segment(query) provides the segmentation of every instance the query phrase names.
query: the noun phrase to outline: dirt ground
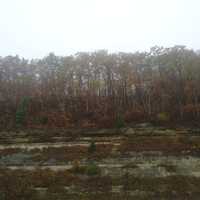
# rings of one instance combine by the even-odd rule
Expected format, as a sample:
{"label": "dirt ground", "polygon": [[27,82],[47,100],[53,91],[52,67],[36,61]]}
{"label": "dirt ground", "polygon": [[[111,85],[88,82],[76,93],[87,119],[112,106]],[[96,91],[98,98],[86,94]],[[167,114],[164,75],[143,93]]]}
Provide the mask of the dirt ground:
{"label": "dirt ground", "polygon": [[[0,194],[2,194],[2,199],[11,199],[13,194],[16,199],[23,199],[25,194],[27,199],[91,199],[155,199],[199,199],[199,195],[198,186],[200,186],[200,129],[194,128],[176,127],[178,128],[155,127],[148,124],[141,124],[133,127],[128,127],[119,129],[83,130],[21,130],[9,132],[3,131],[0,134]],[[26,190],[26,194],[22,193]]]}

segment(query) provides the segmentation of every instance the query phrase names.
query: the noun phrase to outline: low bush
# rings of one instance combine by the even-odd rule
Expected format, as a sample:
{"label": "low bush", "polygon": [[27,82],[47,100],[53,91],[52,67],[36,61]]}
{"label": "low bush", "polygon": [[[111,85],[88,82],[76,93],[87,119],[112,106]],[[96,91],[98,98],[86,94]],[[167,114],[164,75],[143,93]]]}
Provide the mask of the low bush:
{"label": "low bush", "polygon": [[86,168],[86,172],[88,176],[91,176],[100,175],[101,170],[100,169],[95,163],[93,163],[89,164]]}
{"label": "low bush", "polygon": [[125,126],[125,122],[123,117],[121,116],[123,115],[118,115],[116,119],[115,124],[116,128],[123,128]]}
{"label": "low bush", "polygon": [[145,118],[145,114],[142,110],[142,109],[131,109],[127,111],[126,110],[124,117],[125,122],[129,123],[134,122],[139,122],[144,120]]}
{"label": "low bush", "polygon": [[29,102],[29,98],[25,97],[24,97],[20,103],[18,107],[16,113],[16,117],[15,115],[16,119],[16,124],[18,125],[22,125],[24,124],[27,113],[28,104]]}
{"label": "low bush", "polygon": [[87,170],[85,166],[80,166],[79,160],[78,162],[77,160],[73,162],[73,164],[72,168],[68,171],[74,174],[86,174]]}
{"label": "low bush", "polygon": [[169,114],[164,112],[157,114],[157,121],[163,123],[171,121],[170,120]]}
{"label": "low bush", "polygon": [[88,148],[88,153],[91,154],[95,153],[96,151],[96,145],[94,141],[93,140],[90,144],[90,146]]}

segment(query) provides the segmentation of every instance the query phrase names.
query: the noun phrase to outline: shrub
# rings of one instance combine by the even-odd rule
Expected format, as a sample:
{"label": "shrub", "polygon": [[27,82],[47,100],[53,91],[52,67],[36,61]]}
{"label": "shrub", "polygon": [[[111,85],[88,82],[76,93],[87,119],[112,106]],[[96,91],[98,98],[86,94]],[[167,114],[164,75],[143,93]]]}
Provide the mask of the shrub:
{"label": "shrub", "polygon": [[87,170],[85,166],[80,166],[80,165],[79,161],[74,161],[73,164],[73,166],[69,171],[75,174],[84,174],[88,171]]}
{"label": "shrub", "polygon": [[94,141],[93,140],[88,148],[88,153],[91,154],[95,153],[96,151],[96,145]]}
{"label": "shrub", "polygon": [[157,120],[160,122],[168,122],[170,119],[169,114],[164,112],[157,114]]}
{"label": "shrub", "polygon": [[110,128],[114,126],[115,124],[115,122],[114,117],[106,115],[102,115],[104,116],[100,116],[97,121],[98,128]]}
{"label": "shrub", "polygon": [[100,168],[94,163],[92,163],[88,165],[86,169],[86,171],[87,175],[92,176],[99,175],[100,173]]}
{"label": "shrub", "polygon": [[29,99],[28,97],[24,97],[20,104],[19,105],[19,106],[16,112],[16,124],[19,125],[23,125],[24,123],[27,112],[28,102],[29,104]]}
{"label": "shrub", "polygon": [[43,125],[46,125],[48,122],[48,117],[47,116],[43,116],[39,118],[39,123]]}
{"label": "shrub", "polygon": [[118,115],[116,119],[116,123],[114,124],[116,124],[116,128],[123,128],[125,126],[124,117],[123,119],[122,115]]}
{"label": "shrub", "polygon": [[197,113],[199,113],[200,111],[200,104],[195,105],[189,104],[186,105],[182,107],[183,115],[185,120],[193,120],[197,117]]}
{"label": "shrub", "polygon": [[96,164],[92,162],[86,166],[80,166],[79,162],[77,161],[76,160],[73,164],[73,167],[68,171],[75,174],[87,174],[88,176],[92,176],[99,175],[100,173],[100,169]]}
{"label": "shrub", "polygon": [[126,110],[124,117],[125,122],[129,123],[134,122],[139,122],[144,120],[145,119],[145,115],[144,111],[141,110],[143,109],[131,109],[127,111]]}

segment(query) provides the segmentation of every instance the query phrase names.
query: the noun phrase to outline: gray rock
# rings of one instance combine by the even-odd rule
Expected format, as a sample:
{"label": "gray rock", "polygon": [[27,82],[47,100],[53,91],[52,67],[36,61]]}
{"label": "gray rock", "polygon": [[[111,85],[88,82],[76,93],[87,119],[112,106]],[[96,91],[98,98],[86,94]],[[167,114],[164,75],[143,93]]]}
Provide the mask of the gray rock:
{"label": "gray rock", "polygon": [[137,124],[136,127],[143,128],[152,127],[152,124],[150,123],[139,123],[141,124]]}
{"label": "gray rock", "polygon": [[130,135],[134,135],[135,134],[135,130],[132,128],[128,128],[125,132],[124,134],[128,136]]}

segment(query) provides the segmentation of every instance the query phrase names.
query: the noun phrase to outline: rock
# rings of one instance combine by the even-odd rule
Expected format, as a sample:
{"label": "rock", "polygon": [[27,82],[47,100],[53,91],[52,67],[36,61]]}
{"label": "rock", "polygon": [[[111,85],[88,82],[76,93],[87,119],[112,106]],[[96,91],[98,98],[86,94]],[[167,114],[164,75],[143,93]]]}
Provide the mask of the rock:
{"label": "rock", "polygon": [[152,127],[152,124],[150,123],[139,123],[141,124],[137,124],[136,127],[143,128]]}
{"label": "rock", "polygon": [[128,128],[125,132],[124,134],[128,136],[130,135],[134,135],[135,134],[135,130],[132,128]]}

